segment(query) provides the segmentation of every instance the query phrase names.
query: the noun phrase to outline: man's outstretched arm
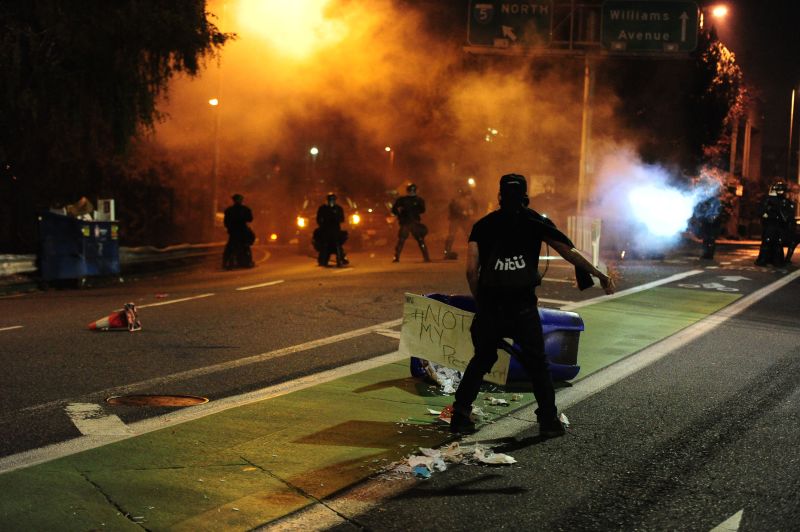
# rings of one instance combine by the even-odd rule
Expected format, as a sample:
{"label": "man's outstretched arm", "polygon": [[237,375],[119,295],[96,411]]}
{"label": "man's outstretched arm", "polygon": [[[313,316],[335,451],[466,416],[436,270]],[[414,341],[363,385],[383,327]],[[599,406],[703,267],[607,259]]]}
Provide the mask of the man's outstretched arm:
{"label": "man's outstretched arm", "polygon": [[557,252],[566,260],[575,266],[585,271],[598,278],[605,293],[609,295],[615,293],[615,286],[613,280],[607,275],[601,272],[593,265],[576,249],[562,242],[546,238],[545,242]]}

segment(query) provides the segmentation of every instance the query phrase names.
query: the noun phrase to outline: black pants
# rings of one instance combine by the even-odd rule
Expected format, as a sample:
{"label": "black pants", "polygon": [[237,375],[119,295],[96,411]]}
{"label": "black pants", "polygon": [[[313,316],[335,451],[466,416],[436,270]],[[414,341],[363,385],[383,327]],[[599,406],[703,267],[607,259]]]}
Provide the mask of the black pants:
{"label": "black pants", "polygon": [[526,372],[530,376],[534,395],[537,401],[536,415],[540,422],[550,422],[556,419],[555,393],[544,351],[544,343],[541,323],[536,304],[502,308],[501,306],[488,307],[481,305],[472,325],[471,331],[475,352],[465,371],[455,395],[454,410],[464,415],[469,415],[472,404],[477,397],[484,377],[498,359],[497,352],[499,342],[504,338],[511,338],[521,347],[521,353],[515,355]]}
{"label": "black pants", "polygon": [[223,268],[228,269],[238,267],[243,268],[252,267],[253,263],[251,249],[250,245],[245,235],[231,234],[224,249],[223,256]]}
{"label": "black pants", "polygon": [[427,232],[427,228],[419,222],[413,222],[406,224],[401,224],[398,233],[398,241],[395,250],[395,258],[399,258],[405,243],[410,234],[417,242],[423,255],[424,261],[429,261],[429,254],[424,239]]}

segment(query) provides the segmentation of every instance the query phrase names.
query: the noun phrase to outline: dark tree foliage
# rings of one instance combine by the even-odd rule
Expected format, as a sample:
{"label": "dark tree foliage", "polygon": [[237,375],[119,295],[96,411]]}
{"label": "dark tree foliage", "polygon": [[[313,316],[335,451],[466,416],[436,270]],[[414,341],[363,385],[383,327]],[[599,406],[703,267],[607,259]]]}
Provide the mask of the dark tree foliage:
{"label": "dark tree foliage", "polygon": [[166,91],[169,82],[176,73],[197,74],[204,59],[215,54],[230,36],[222,33],[209,21],[204,0],[161,1],[157,0],[86,0],[77,2],[66,0],[21,0],[0,3],[0,122],[0,160],[7,169],[0,184],[3,204],[13,201],[20,217],[27,218],[29,211],[58,202],[74,201],[81,195],[91,195],[98,187],[100,169],[114,156],[123,152],[140,128],[149,128],[160,117],[155,103]]}
{"label": "dark tree foliage", "polygon": [[619,61],[606,70],[607,82],[614,86],[622,105],[618,113],[626,125],[635,132],[640,142],[639,149],[644,160],[650,163],[671,164],[689,174],[695,173],[698,167],[709,162],[708,158],[715,148],[719,151],[720,141],[725,139],[732,122],[744,112],[745,93],[741,70],[731,52],[712,34],[701,34],[697,50],[690,58],[668,60],[638,59]]}

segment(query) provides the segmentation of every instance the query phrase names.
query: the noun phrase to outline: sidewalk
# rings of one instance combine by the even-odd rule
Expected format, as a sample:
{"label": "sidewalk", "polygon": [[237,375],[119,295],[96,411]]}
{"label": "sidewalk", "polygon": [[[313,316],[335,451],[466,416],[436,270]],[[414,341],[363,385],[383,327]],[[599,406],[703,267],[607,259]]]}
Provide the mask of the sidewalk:
{"label": "sidewalk", "polygon": [[[427,384],[409,376],[408,361],[395,354],[391,361],[377,367],[171,426],[167,425],[168,416],[150,423],[164,428],[40,464],[12,470],[9,459],[0,460],[0,530],[76,530],[99,529],[130,530],[248,530],[292,513],[372,476],[388,464],[418,452],[419,447],[438,447],[452,438],[426,409],[440,409],[453,401]],[[580,341],[581,378],[677,332],[738,299],[738,295],[661,286],[580,308],[586,327]],[[512,407],[494,407],[480,399],[476,404],[487,413],[484,424],[532,402],[530,392]],[[514,389],[491,389],[492,396],[511,400]]]}

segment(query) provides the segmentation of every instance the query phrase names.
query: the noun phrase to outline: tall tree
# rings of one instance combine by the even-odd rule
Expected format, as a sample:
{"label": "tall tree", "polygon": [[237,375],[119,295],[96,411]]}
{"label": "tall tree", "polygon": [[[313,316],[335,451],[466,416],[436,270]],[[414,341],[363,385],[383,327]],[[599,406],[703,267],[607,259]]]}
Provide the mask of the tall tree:
{"label": "tall tree", "polygon": [[170,80],[178,73],[197,74],[205,60],[217,52],[231,36],[220,32],[209,19],[204,0],[165,2],[157,0],[91,0],[76,2],[65,0],[33,0],[0,3],[0,117],[0,159],[7,170],[0,175],[1,208],[17,209],[16,231],[24,234],[7,236],[15,240],[30,241],[30,227],[19,229],[19,219],[30,220],[33,210],[58,201],[74,200],[76,195],[91,194],[96,188],[98,168],[113,155],[123,152],[140,128],[149,128],[159,116],[156,102],[166,91]]}

